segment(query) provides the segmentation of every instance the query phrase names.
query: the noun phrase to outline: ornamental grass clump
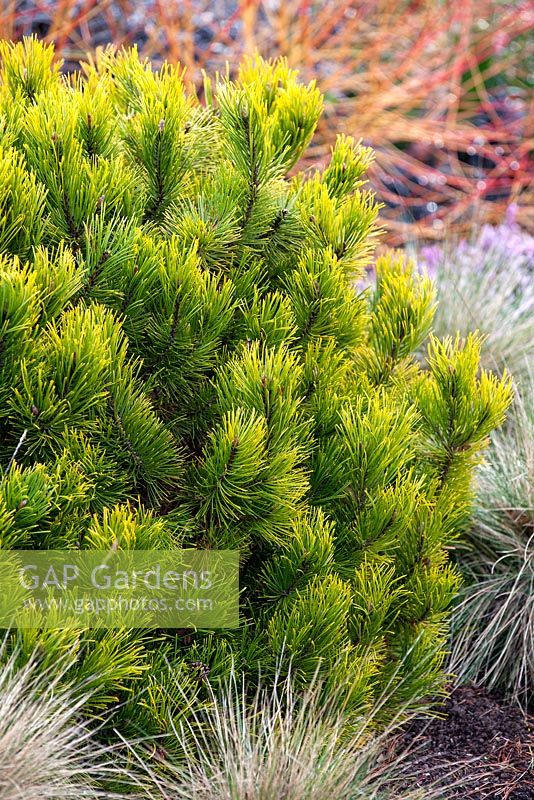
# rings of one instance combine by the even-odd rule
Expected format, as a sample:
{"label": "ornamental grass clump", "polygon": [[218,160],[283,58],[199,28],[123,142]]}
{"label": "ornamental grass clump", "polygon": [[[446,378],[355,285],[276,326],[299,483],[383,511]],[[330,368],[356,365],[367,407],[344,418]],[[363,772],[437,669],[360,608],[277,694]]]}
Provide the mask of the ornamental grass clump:
{"label": "ornamental grass clump", "polygon": [[534,681],[534,411],[530,401],[534,388],[534,375],[531,371],[514,403],[506,429],[495,434],[487,462],[479,471],[478,492],[474,524],[465,538],[465,546],[458,550],[457,559],[465,578],[465,583],[454,611],[451,666],[461,679],[473,681],[505,692],[523,706],[532,706]]}
{"label": "ornamental grass clump", "polygon": [[[147,748],[128,746],[137,770],[131,774],[131,786],[142,785],[139,800],[239,800],[356,800],[422,800],[419,778],[421,768],[416,753],[395,752],[394,743],[400,732],[401,709],[379,735],[369,736],[369,730],[374,730],[373,713],[360,716],[348,728],[339,686],[325,693],[322,683],[312,680],[302,693],[295,690],[290,670],[284,679],[277,674],[268,688],[263,687],[260,678],[257,689],[251,692],[244,681],[232,671],[213,695],[210,708],[200,712],[193,710],[191,719],[173,727],[173,737],[185,758],[177,764],[164,757],[154,760]],[[461,787],[456,770],[425,787],[424,800],[445,800],[445,789]]]}
{"label": "ornamental grass clump", "polygon": [[77,647],[76,679],[100,676],[91,703],[101,709],[142,690],[138,703],[126,705],[122,723],[138,732],[161,732],[184,709],[183,692],[195,703],[207,675],[215,682],[232,668],[273,676],[281,651],[299,685],[316,675],[351,688],[344,705],[362,711],[388,688],[390,708],[398,708],[439,688],[447,609],[459,583],[446,549],[469,522],[472,472],[491,430],[502,421],[511,394],[508,380],[479,370],[479,340],[474,337],[429,341],[428,369],[421,369],[414,355],[431,330],[434,302],[432,284],[395,253],[378,259],[376,287],[360,294],[353,289],[371,255],[377,228],[377,206],[363,181],[372,153],[347,137],[339,137],[325,171],[286,177],[309,143],[323,106],[315,85],[302,86],[284,62],[245,61],[236,80],[206,81],[205,106],[186,92],[180,70],[167,64],[157,73],[133,51],[102,51],[81,76],[62,77],[50,48],[30,39],[19,45],[1,44],[0,127],[1,360],[0,365],[0,544],[2,548],[113,549],[226,548],[240,551],[242,624],[238,631],[20,630],[12,636],[23,654],[38,644],[45,664],[69,647]]}
{"label": "ornamental grass clump", "polygon": [[[43,671],[37,650],[22,666],[19,662],[18,653],[13,653],[5,659],[0,674],[0,800],[71,800],[75,797],[85,800],[118,800],[125,797],[105,788],[124,779],[126,762],[123,758],[122,771],[118,764],[118,752],[100,743],[93,725],[93,730],[81,719],[82,709],[91,692],[89,686],[73,688],[64,681],[73,654],[68,654],[52,668]],[[5,639],[0,645],[0,655],[5,656]]]}

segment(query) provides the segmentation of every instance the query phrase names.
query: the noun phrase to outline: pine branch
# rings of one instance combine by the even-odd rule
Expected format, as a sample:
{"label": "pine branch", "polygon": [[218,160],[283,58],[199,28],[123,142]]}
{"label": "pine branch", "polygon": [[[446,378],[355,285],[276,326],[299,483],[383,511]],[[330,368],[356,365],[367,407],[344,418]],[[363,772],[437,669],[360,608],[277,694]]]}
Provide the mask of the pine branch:
{"label": "pine branch", "polygon": [[165,184],[162,161],[162,143],[165,127],[165,119],[160,119],[154,143],[153,162],[155,170],[156,195],[151,205],[145,211],[143,218],[143,222],[147,222],[158,218],[165,201]]}
{"label": "pine branch", "polygon": [[250,158],[250,170],[251,176],[249,186],[249,199],[244,213],[242,225],[243,230],[246,228],[251,218],[252,214],[257,198],[259,186],[259,167],[257,147],[256,142],[251,130],[248,110],[243,106],[241,116],[246,139],[248,143]]}

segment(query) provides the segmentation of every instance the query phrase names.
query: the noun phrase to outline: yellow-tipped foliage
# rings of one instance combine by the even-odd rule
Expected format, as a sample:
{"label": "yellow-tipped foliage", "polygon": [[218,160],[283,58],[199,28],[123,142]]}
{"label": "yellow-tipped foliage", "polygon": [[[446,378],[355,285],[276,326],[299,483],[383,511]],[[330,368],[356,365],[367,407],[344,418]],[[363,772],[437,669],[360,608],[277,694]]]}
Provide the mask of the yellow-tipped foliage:
{"label": "yellow-tipped foliage", "polygon": [[458,582],[445,550],[469,517],[472,469],[509,402],[509,382],[478,371],[479,340],[432,342],[427,369],[412,357],[431,328],[434,298],[431,284],[394,253],[378,262],[376,286],[360,293],[354,287],[371,255],[379,209],[361,183],[372,153],[349,138],[339,138],[327,170],[294,180],[286,174],[305,149],[322,109],[317,87],[302,85],[284,62],[246,61],[237,80],[216,79],[206,107],[186,91],[180,71],[167,66],[155,72],[133,52],[102,52],[82,78],[65,79],[50,67],[51,51],[35,41],[2,47],[0,190],[7,200],[0,216],[0,466],[0,545],[8,548],[201,547],[238,549],[241,557],[242,629],[237,632],[164,631],[156,637],[124,631],[114,637],[83,630],[42,634],[41,647],[51,660],[65,645],[79,647],[79,675],[102,675],[99,707],[146,686],[141,702],[123,712],[122,725],[161,732],[183,704],[173,692],[166,660],[174,666],[193,698],[203,691],[203,673],[220,678],[235,660],[247,671],[272,676],[283,648],[282,671],[292,659],[295,682],[307,682],[319,669],[328,679],[351,685],[346,701],[356,709],[371,704],[389,685],[392,707],[404,707],[439,687],[447,606]]}

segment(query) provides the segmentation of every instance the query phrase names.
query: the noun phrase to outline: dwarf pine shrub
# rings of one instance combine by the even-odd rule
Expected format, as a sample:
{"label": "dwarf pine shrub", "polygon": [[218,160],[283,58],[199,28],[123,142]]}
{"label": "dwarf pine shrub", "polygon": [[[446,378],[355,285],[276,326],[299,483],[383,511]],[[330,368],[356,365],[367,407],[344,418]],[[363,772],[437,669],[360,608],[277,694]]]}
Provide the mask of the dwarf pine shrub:
{"label": "dwarf pine shrub", "polygon": [[376,287],[360,294],[353,288],[373,250],[378,208],[363,185],[371,151],[341,136],[324,171],[288,177],[311,138],[322,108],[315,85],[301,86],[285,62],[245,61],[236,80],[206,81],[204,105],[187,91],[180,69],[167,65],[156,73],[132,51],[102,51],[81,75],[61,76],[50,48],[31,40],[1,46],[0,147],[0,394],[0,543],[2,548],[223,548],[240,550],[243,623],[239,631],[19,631],[12,636],[23,655],[38,646],[47,665],[67,648],[78,647],[77,678],[99,677],[92,704],[103,709],[142,685],[140,699],[123,715],[140,731],[164,730],[188,690],[193,699],[207,674],[214,681],[232,668],[271,675],[282,651],[297,681],[305,683],[319,670],[333,684],[349,684],[348,707],[365,708],[389,685],[393,708],[433,691],[439,683],[447,608],[459,582],[446,549],[469,520],[472,470],[492,428],[501,422],[510,396],[508,382],[478,370],[478,338],[430,342],[427,370],[411,357],[432,328],[433,287],[396,253],[378,259]]}

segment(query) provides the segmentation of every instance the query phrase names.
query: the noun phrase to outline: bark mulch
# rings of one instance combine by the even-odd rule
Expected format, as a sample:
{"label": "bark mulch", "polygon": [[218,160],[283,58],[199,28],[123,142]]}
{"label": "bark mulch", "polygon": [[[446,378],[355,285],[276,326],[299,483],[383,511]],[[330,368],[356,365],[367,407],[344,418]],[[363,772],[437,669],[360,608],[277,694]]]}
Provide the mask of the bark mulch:
{"label": "bark mulch", "polygon": [[441,710],[443,717],[417,720],[401,735],[396,747],[397,752],[409,751],[407,769],[415,777],[398,781],[404,788],[428,787],[439,784],[443,800],[534,800],[534,718],[523,714],[519,708],[506,702],[496,694],[480,688],[465,686],[454,689]]}

